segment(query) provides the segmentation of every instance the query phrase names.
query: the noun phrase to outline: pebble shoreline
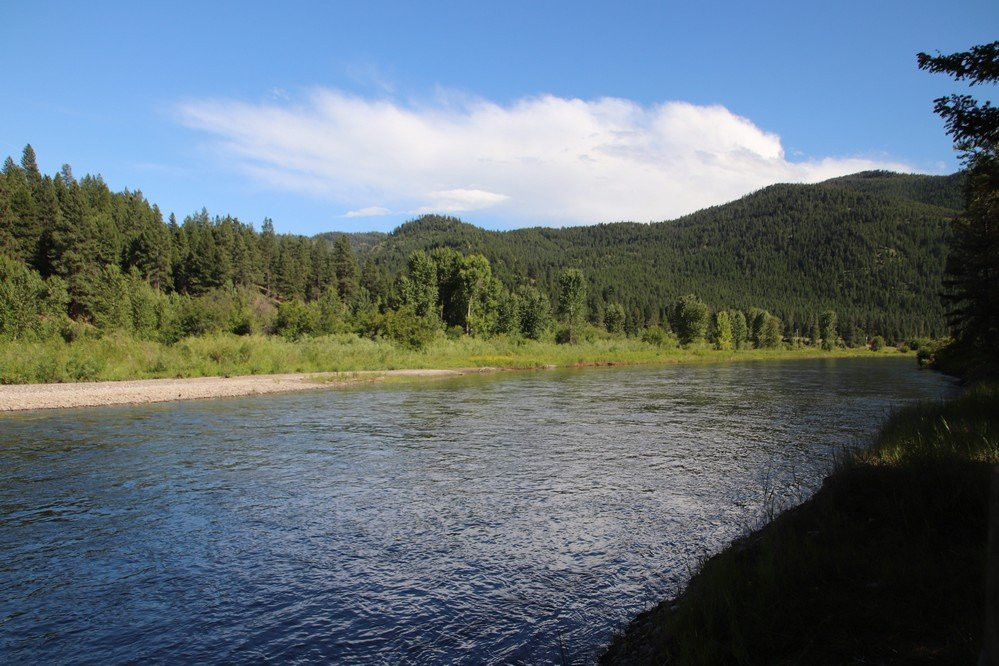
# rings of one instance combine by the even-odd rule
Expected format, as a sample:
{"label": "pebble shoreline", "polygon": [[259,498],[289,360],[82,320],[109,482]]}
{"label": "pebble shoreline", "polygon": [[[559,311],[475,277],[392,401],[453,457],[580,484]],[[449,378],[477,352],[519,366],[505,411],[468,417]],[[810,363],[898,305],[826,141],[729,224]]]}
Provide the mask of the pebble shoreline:
{"label": "pebble shoreline", "polygon": [[411,377],[445,377],[496,371],[496,368],[466,368],[462,369],[417,369],[328,373],[312,373],[214,377],[178,378],[47,384],[0,385],[0,412],[79,407],[88,407],[242,396],[340,387],[394,376]]}

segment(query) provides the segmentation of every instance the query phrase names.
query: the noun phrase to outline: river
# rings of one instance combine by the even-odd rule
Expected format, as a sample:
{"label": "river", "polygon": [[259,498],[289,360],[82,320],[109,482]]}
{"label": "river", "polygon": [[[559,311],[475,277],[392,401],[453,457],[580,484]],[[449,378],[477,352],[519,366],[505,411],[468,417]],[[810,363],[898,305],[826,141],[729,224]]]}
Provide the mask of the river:
{"label": "river", "polygon": [[588,663],[630,617],[679,589],[704,555],[719,550],[773,510],[806,499],[846,448],[863,444],[895,404],[952,394],[952,383],[904,358],[827,360],[525,372],[244,398],[0,415],[0,663],[564,663]]}

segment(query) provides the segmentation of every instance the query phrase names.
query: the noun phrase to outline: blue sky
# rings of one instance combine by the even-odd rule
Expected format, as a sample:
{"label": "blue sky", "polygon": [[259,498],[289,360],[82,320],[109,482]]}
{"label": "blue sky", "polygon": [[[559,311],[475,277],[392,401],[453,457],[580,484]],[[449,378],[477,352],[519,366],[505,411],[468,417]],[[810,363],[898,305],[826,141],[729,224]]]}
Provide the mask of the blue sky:
{"label": "blue sky", "polygon": [[255,224],[270,215],[279,231],[388,230],[424,211],[442,211],[490,228],[669,218],[736,197],[775,181],[811,181],[875,166],[944,174],[958,168],[950,143],[932,109],[932,98],[958,89],[947,77],[917,71],[914,56],[918,50],[951,52],[996,39],[999,3],[973,0],[963,2],[705,3],[507,2],[163,3],[9,3],[0,22],[3,103],[0,115],[0,152],[18,157],[25,142],[34,144],[42,169],[52,174],[66,161],[79,173],[101,173],[113,189],[140,189],[163,209],[181,217],[205,206],[213,213],[230,213]]}

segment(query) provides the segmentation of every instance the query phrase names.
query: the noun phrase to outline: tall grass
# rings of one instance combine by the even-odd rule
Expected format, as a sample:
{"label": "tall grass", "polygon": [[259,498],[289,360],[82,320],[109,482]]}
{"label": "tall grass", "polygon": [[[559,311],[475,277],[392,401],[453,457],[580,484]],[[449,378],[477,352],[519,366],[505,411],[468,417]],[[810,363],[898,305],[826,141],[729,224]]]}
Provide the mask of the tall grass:
{"label": "tall grass", "polygon": [[999,463],[999,383],[981,383],[970,387],[955,399],[911,405],[895,411],[884,425],[872,447],[858,454],[859,461],[872,465],[896,465],[912,463],[955,460]]}
{"label": "tall grass", "polygon": [[121,336],[79,339],[69,343],[57,338],[38,342],[0,340],[0,384],[39,383],[172,377],[223,376],[239,375],[417,368],[494,367],[517,368],[611,364],[686,363],[856,355],[875,356],[867,350],[840,350],[829,352],[807,348],[795,349],[716,351],[705,346],[682,349],[656,346],[635,338],[596,339],[573,346],[503,337],[485,340],[466,337],[452,340],[442,336],[420,350],[411,350],[384,339],[374,340],[350,334],[334,335],[292,341],[276,336],[220,334],[186,338],[172,345]]}

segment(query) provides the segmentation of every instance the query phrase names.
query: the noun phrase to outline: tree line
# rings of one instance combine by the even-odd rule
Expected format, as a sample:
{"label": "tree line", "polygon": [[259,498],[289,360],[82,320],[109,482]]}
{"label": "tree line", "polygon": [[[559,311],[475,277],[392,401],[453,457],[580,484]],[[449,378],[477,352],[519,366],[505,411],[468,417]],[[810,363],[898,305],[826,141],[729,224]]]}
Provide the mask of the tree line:
{"label": "tree line", "polygon": [[490,232],[448,216],[425,216],[405,224],[365,249],[365,254],[392,271],[403,269],[411,252],[441,247],[485,255],[492,263],[494,274],[509,287],[526,277],[553,295],[563,268],[578,267],[586,271],[588,313],[595,323],[601,321],[615,302],[624,308],[626,330],[630,333],[665,322],[675,301],[690,292],[717,306],[743,310],[761,306],[783,320],[789,333],[809,334],[819,310],[836,309],[843,331],[898,340],[913,336],[941,337],[949,330],[939,295],[947,255],[950,220],[958,214],[963,176],[939,177],[870,172],[814,185],[775,185],[730,203],[667,222],[647,224],[619,223],[552,229],[546,227]]}
{"label": "tree line", "polygon": [[[780,273],[769,253],[741,253],[733,266],[723,268],[724,242],[717,222],[682,220],[655,230],[653,236],[700,233],[700,271],[681,261],[678,267],[648,253],[666,246],[642,243],[650,226],[621,224],[575,229],[532,229],[506,233],[486,232],[449,217],[425,216],[387,235],[357,234],[360,248],[354,248],[351,234],[326,234],[315,237],[275,233],[272,221],[265,218],[259,230],[231,216],[212,216],[204,209],[179,221],[171,214],[168,219],[138,191],[112,192],[99,176],[76,178],[68,164],[52,177],[41,173],[30,144],[18,163],[8,157],[0,174],[0,336],[11,338],[93,335],[116,332],[167,342],[205,333],[274,333],[292,337],[338,333],[388,337],[418,347],[440,333],[484,337],[504,335],[572,342],[596,334],[642,336],[656,344],[709,342],[721,349],[784,344],[864,344],[871,335],[892,332],[894,339],[926,332],[927,327],[909,323],[841,315],[836,335],[830,334],[828,295],[819,298],[791,279],[783,287],[784,298],[773,300],[768,281],[739,280],[745,288],[724,290],[717,280],[703,280],[696,292],[712,301],[713,309],[692,294],[691,278],[678,279],[680,269],[733,276],[747,270]],[[735,210],[713,216],[730,222],[753,216],[745,211]],[[754,305],[752,290],[761,290],[761,301],[777,304],[766,309]],[[779,204],[774,190],[756,195],[756,200]],[[936,239],[929,234],[921,240],[933,253]],[[561,262],[551,261],[551,248],[565,253]],[[774,214],[766,222],[771,226],[788,222]],[[882,294],[870,300],[887,303],[893,298]],[[838,274],[834,264],[827,264],[826,274]],[[942,185],[936,184],[932,195],[939,199]],[[918,190],[921,180],[903,184]],[[872,276],[855,279],[867,286]]]}

